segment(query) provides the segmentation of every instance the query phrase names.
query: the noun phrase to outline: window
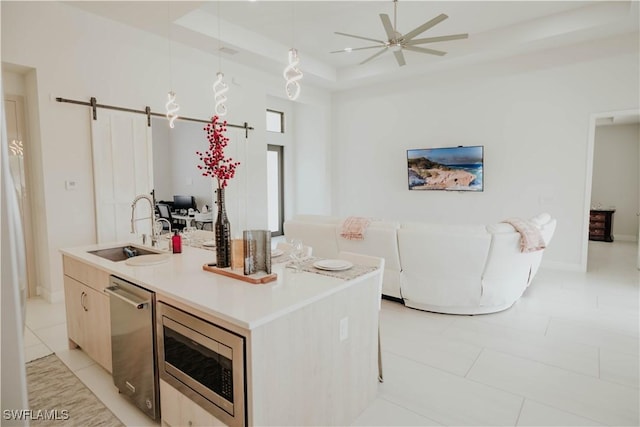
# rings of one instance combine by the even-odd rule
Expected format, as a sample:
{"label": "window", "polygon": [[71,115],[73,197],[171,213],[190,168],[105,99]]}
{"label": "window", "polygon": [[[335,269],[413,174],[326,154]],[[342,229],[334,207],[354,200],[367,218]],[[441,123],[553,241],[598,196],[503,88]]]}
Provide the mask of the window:
{"label": "window", "polygon": [[284,133],[284,113],[282,112],[267,109],[266,116],[266,130],[271,132]]}
{"label": "window", "polygon": [[267,187],[268,209],[268,223],[269,229],[272,233],[272,236],[278,236],[283,235],[284,209],[283,178],[284,174],[283,169],[283,146],[275,145],[268,145],[267,158]]}

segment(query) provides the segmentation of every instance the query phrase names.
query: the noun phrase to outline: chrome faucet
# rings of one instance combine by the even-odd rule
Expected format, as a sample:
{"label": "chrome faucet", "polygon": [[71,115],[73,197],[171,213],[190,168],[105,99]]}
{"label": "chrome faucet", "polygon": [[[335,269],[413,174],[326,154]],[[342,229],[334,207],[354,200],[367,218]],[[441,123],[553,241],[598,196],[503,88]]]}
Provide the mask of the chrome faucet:
{"label": "chrome faucet", "polygon": [[[135,197],[132,203],[131,208],[132,209],[131,216],[131,233],[134,234],[136,233],[135,227],[135,223],[138,221],[149,219],[151,224],[151,234],[152,238],[151,243],[152,246],[156,246],[157,242],[157,236],[155,227],[156,223],[155,212],[155,205],[152,196],[143,194]],[[149,202],[151,213],[149,217],[141,218],[135,218],[135,213],[137,202],[143,199]]]}

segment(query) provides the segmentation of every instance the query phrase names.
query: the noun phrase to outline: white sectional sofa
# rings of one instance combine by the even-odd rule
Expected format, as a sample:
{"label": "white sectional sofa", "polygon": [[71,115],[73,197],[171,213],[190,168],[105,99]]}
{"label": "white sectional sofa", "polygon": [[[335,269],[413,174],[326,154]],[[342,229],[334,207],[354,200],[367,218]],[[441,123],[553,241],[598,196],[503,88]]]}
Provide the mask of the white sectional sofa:
{"label": "white sectional sofa", "polygon": [[[509,308],[523,293],[534,277],[541,263],[543,251],[520,253],[520,236],[511,225],[504,223],[486,225],[443,225],[413,222],[373,221],[367,229],[363,240],[348,240],[341,237],[343,218],[314,215],[299,215],[284,224],[285,236],[300,239],[312,248],[315,256],[327,258],[336,258],[341,250],[385,258],[382,295],[401,299],[410,307],[435,312],[457,314],[479,314],[495,312]],[[546,244],[550,242],[556,228],[556,220],[546,213],[530,219],[541,231]]]}

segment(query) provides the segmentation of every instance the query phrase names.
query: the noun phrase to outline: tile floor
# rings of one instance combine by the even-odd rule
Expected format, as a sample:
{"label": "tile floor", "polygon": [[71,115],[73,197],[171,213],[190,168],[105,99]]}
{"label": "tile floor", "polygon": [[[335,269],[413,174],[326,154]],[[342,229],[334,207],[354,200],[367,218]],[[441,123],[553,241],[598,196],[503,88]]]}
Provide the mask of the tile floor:
{"label": "tile floor", "polygon": [[[380,385],[377,398],[353,424],[358,426],[373,425],[555,426],[640,425],[639,405],[640,275],[636,268],[637,244],[626,242],[605,243],[590,242],[588,274],[542,269],[521,300],[508,310],[490,315],[468,316],[444,315],[409,309],[395,302],[383,301],[381,325],[385,382]],[[28,301],[25,340],[25,352],[29,361],[53,352],[128,426],[146,426],[155,424],[119,395],[109,374],[78,350],[69,350],[67,344],[64,304],[50,304],[37,298]]]}

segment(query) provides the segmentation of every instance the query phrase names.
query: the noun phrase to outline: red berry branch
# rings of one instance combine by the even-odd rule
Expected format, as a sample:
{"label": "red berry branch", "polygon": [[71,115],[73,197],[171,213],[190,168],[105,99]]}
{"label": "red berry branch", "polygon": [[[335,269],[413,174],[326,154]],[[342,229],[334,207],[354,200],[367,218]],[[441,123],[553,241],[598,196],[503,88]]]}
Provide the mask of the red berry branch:
{"label": "red berry branch", "polygon": [[198,169],[203,170],[202,175],[206,177],[216,178],[217,182],[218,188],[223,188],[227,186],[227,181],[235,176],[235,171],[240,162],[234,162],[232,158],[225,158],[224,153],[224,149],[230,140],[225,136],[227,121],[219,122],[217,116],[213,116],[211,122],[206,125],[204,129],[207,133],[207,138],[209,142],[209,149],[204,152],[196,151],[196,152],[203,164],[197,165]]}

